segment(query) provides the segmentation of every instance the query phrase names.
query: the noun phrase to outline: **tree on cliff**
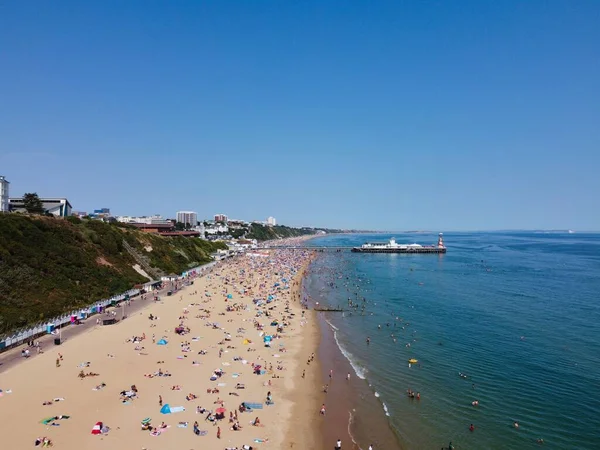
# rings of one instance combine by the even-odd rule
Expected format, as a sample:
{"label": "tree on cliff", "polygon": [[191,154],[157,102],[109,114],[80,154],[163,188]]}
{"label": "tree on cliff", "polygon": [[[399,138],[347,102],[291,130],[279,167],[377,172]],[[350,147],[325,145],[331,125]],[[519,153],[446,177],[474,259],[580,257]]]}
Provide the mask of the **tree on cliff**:
{"label": "tree on cliff", "polygon": [[35,214],[43,214],[45,211],[42,202],[37,194],[38,193],[26,193],[23,197],[23,203],[25,208],[28,213]]}

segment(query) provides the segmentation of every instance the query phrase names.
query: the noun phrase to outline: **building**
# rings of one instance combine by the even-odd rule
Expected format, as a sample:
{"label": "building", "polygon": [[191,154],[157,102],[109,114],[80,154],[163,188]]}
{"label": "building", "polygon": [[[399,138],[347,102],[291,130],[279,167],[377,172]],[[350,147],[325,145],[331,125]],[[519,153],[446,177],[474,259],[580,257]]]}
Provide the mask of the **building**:
{"label": "building", "polygon": [[229,232],[229,227],[226,225],[218,223],[209,226],[205,228],[205,233],[209,235],[215,235],[220,233],[224,234]]}
{"label": "building", "polygon": [[273,217],[268,217],[267,222],[268,225],[271,226],[276,226],[276,219]]}
{"label": "building", "polygon": [[[60,217],[66,217],[71,215],[72,211],[72,206],[66,198],[40,198],[45,212]],[[23,200],[23,198],[9,198],[9,209],[13,212],[26,212]]]}
{"label": "building", "polygon": [[126,223],[134,223],[152,225],[172,225],[172,221],[168,219],[163,219],[161,215],[155,215],[153,216],[142,216],[138,217],[132,216],[119,216],[115,219],[119,222]]}
{"label": "building", "polygon": [[177,222],[179,223],[188,224],[192,226],[192,227],[197,225],[198,220],[197,219],[197,213],[192,211],[178,211],[177,214]]}
{"label": "building", "polygon": [[0,212],[9,212],[9,181],[6,180],[5,176],[0,176]]}
{"label": "building", "polygon": [[228,216],[227,216],[223,214],[216,214],[214,217],[214,221],[226,224],[228,221]]}
{"label": "building", "polygon": [[166,232],[170,232],[174,231],[174,226],[172,222],[168,220],[168,223],[162,224],[154,224],[144,223],[130,222],[129,224],[136,227],[142,231],[150,233],[157,233],[161,234]]}

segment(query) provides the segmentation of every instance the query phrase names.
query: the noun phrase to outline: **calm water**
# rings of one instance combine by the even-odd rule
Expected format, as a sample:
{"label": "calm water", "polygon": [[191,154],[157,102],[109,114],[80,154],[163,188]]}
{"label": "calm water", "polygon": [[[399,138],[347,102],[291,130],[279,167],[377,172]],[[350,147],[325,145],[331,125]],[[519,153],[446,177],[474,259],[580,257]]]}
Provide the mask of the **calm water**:
{"label": "calm water", "polygon": [[[512,233],[449,233],[445,235],[447,255],[425,255],[322,253],[305,285],[309,294],[322,304],[347,306],[349,299],[361,306],[352,314],[329,313],[327,319],[334,328],[338,343],[371,394],[376,396],[405,447],[411,449],[439,449],[451,440],[457,449],[517,449],[540,448],[536,438],[544,438],[544,449],[591,449],[600,446],[600,234]],[[387,241],[388,235],[340,235],[311,240],[309,245],[353,246],[368,241]],[[397,242],[434,244],[437,236],[430,234],[396,234]],[[421,393],[421,401],[409,399],[405,393],[408,388]],[[420,362],[409,367],[409,358],[415,358]],[[473,433],[468,430],[472,422],[476,428]],[[479,407],[472,407],[474,399],[479,401]],[[367,335],[372,343],[366,346]]]}

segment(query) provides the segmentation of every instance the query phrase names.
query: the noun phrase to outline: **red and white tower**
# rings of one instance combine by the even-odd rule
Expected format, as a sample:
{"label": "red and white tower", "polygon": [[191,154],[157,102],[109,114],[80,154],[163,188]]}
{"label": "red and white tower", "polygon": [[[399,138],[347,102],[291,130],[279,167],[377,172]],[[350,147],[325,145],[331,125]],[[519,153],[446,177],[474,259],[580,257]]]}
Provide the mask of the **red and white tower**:
{"label": "red and white tower", "polygon": [[443,240],[443,233],[439,233],[438,242],[437,246],[439,247],[437,248],[445,248],[445,246]]}

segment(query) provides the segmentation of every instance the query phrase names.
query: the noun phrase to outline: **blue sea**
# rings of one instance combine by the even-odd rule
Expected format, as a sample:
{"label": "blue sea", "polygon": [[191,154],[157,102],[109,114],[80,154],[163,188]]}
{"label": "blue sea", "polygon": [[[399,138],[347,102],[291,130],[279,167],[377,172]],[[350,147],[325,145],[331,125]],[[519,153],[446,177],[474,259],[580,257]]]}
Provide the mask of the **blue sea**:
{"label": "blue sea", "polygon": [[[388,421],[398,438],[397,448],[438,450],[451,442],[457,449],[591,449],[600,447],[600,234],[537,232],[497,232],[489,233],[446,233],[444,237],[448,252],[443,255],[365,254],[320,252],[305,283],[305,293],[322,306],[340,306],[352,312],[322,314],[344,356],[351,363],[362,391],[373,397],[380,410],[379,419]],[[310,240],[308,246],[358,246],[367,241],[387,241],[392,235],[336,235]],[[362,410],[359,403],[355,412],[363,429],[354,431],[362,449],[379,437],[369,435],[369,417],[375,417],[372,410]],[[393,236],[400,243],[436,244],[437,234],[419,233],[398,233]],[[409,398],[407,389],[420,393],[420,400]],[[391,448],[389,440],[382,448]],[[418,363],[408,364],[413,357]]]}

